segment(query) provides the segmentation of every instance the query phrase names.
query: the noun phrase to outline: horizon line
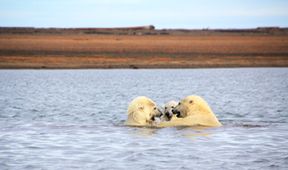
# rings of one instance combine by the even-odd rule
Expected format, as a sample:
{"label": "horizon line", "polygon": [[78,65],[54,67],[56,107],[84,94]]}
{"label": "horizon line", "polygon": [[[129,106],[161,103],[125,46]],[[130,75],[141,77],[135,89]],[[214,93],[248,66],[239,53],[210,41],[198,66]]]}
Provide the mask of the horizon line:
{"label": "horizon line", "polygon": [[160,30],[206,30],[225,29],[223,30],[238,29],[240,30],[245,29],[253,29],[266,28],[283,29],[287,29],[288,27],[286,26],[265,26],[247,27],[204,27],[200,28],[193,27],[195,28],[178,27],[162,28],[158,28],[151,24],[151,25],[124,26],[116,27],[74,27],[57,27],[51,26],[53,27],[47,26],[40,27],[36,26],[0,26],[0,28],[21,28],[40,29],[141,29]]}

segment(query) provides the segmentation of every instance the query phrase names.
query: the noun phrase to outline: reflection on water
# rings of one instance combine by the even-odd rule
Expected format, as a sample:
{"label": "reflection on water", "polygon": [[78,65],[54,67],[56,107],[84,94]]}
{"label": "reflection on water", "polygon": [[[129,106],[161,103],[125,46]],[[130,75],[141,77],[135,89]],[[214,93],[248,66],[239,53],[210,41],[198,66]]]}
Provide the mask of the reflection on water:
{"label": "reflection on water", "polygon": [[133,134],[140,137],[150,137],[156,134],[157,134],[157,130],[159,129],[153,128],[139,127],[135,127],[131,134]]}
{"label": "reflection on water", "polygon": [[[288,148],[287,144],[288,116],[288,68],[258,68],[256,69],[202,69],[172,70],[168,69],[160,70],[0,70],[0,169],[140,169],[257,169],[288,169]],[[178,100],[183,97],[192,94],[201,95],[206,99],[224,126],[220,128],[181,127],[159,128],[143,128],[127,127],[123,125],[127,116],[126,111],[129,102],[136,96],[145,95],[151,98],[161,105],[170,100]]]}

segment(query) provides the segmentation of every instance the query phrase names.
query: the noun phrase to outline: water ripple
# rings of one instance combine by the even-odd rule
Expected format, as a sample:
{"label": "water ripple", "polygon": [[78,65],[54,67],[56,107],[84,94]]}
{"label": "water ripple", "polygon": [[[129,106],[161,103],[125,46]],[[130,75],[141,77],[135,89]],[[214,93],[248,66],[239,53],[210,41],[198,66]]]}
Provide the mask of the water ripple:
{"label": "water ripple", "polygon": [[[288,115],[287,101],[288,97],[288,80],[282,77],[288,77],[288,68],[270,68],[254,69],[217,69],[175,70],[171,69],[155,70],[0,70],[0,169],[145,169],[252,169],[288,169],[287,145]],[[155,128],[143,128],[127,127],[123,125],[127,116],[126,111],[128,103],[136,96],[147,95],[161,105],[170,100],[177,100],[189,94],[197,94],[203,96],[208,102],[224,126],[220,128],[191,128],[187,127]]]}

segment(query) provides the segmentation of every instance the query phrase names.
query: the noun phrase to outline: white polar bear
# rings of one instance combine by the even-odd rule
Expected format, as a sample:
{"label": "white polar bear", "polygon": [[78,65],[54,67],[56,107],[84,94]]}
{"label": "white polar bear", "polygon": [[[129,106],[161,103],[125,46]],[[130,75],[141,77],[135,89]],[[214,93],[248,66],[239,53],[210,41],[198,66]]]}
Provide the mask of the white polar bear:
{"label": "white polar bear", "polygon": [[177,115],[173,114],[172,109],[174,109],[177,105],[179,103],[173,100],[168,102],[164,105],[164,112],[162,116],[161,117],[161,121],[170,121],[172,119],[176,118],[176,116]]}
{"label": "white polar bear", "polygon": [[131,101],[130,105],[129,103],[127,114],[128,112],[128,117],[125,123],[125,125],[132,126],[152,126],[156,124],[155,117],[159,117],[162,116],[162,113],[157,106],[154,101],[153,101],[147,97],[143,96],[140,96]]}
{"label": "white polar bear", "polygon": [[218,127],[223,125],[218,121],[218,120],[213,112],[207,103],[202,97],[198,96],[187,96],[187,97],[180,101],[176,107],[172,110],[175,115],[179,118],[175,119],[171,119],[170,121],[164,121],[157,125],[159,127],[183,126],[199,126]]}

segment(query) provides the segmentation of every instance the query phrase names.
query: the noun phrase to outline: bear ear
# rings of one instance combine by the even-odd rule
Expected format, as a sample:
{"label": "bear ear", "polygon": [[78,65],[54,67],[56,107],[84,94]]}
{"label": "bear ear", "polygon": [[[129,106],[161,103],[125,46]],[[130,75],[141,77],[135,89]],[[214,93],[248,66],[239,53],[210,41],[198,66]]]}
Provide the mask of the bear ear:
{"label": "bear ear", "polygon": [[144,106],[139,106],[138,109],[140,110],[144,110]]}
{"label": "bear ear", "polygon": [[192,104],[193,104],[193,100],[190,100],[189,103]]}

